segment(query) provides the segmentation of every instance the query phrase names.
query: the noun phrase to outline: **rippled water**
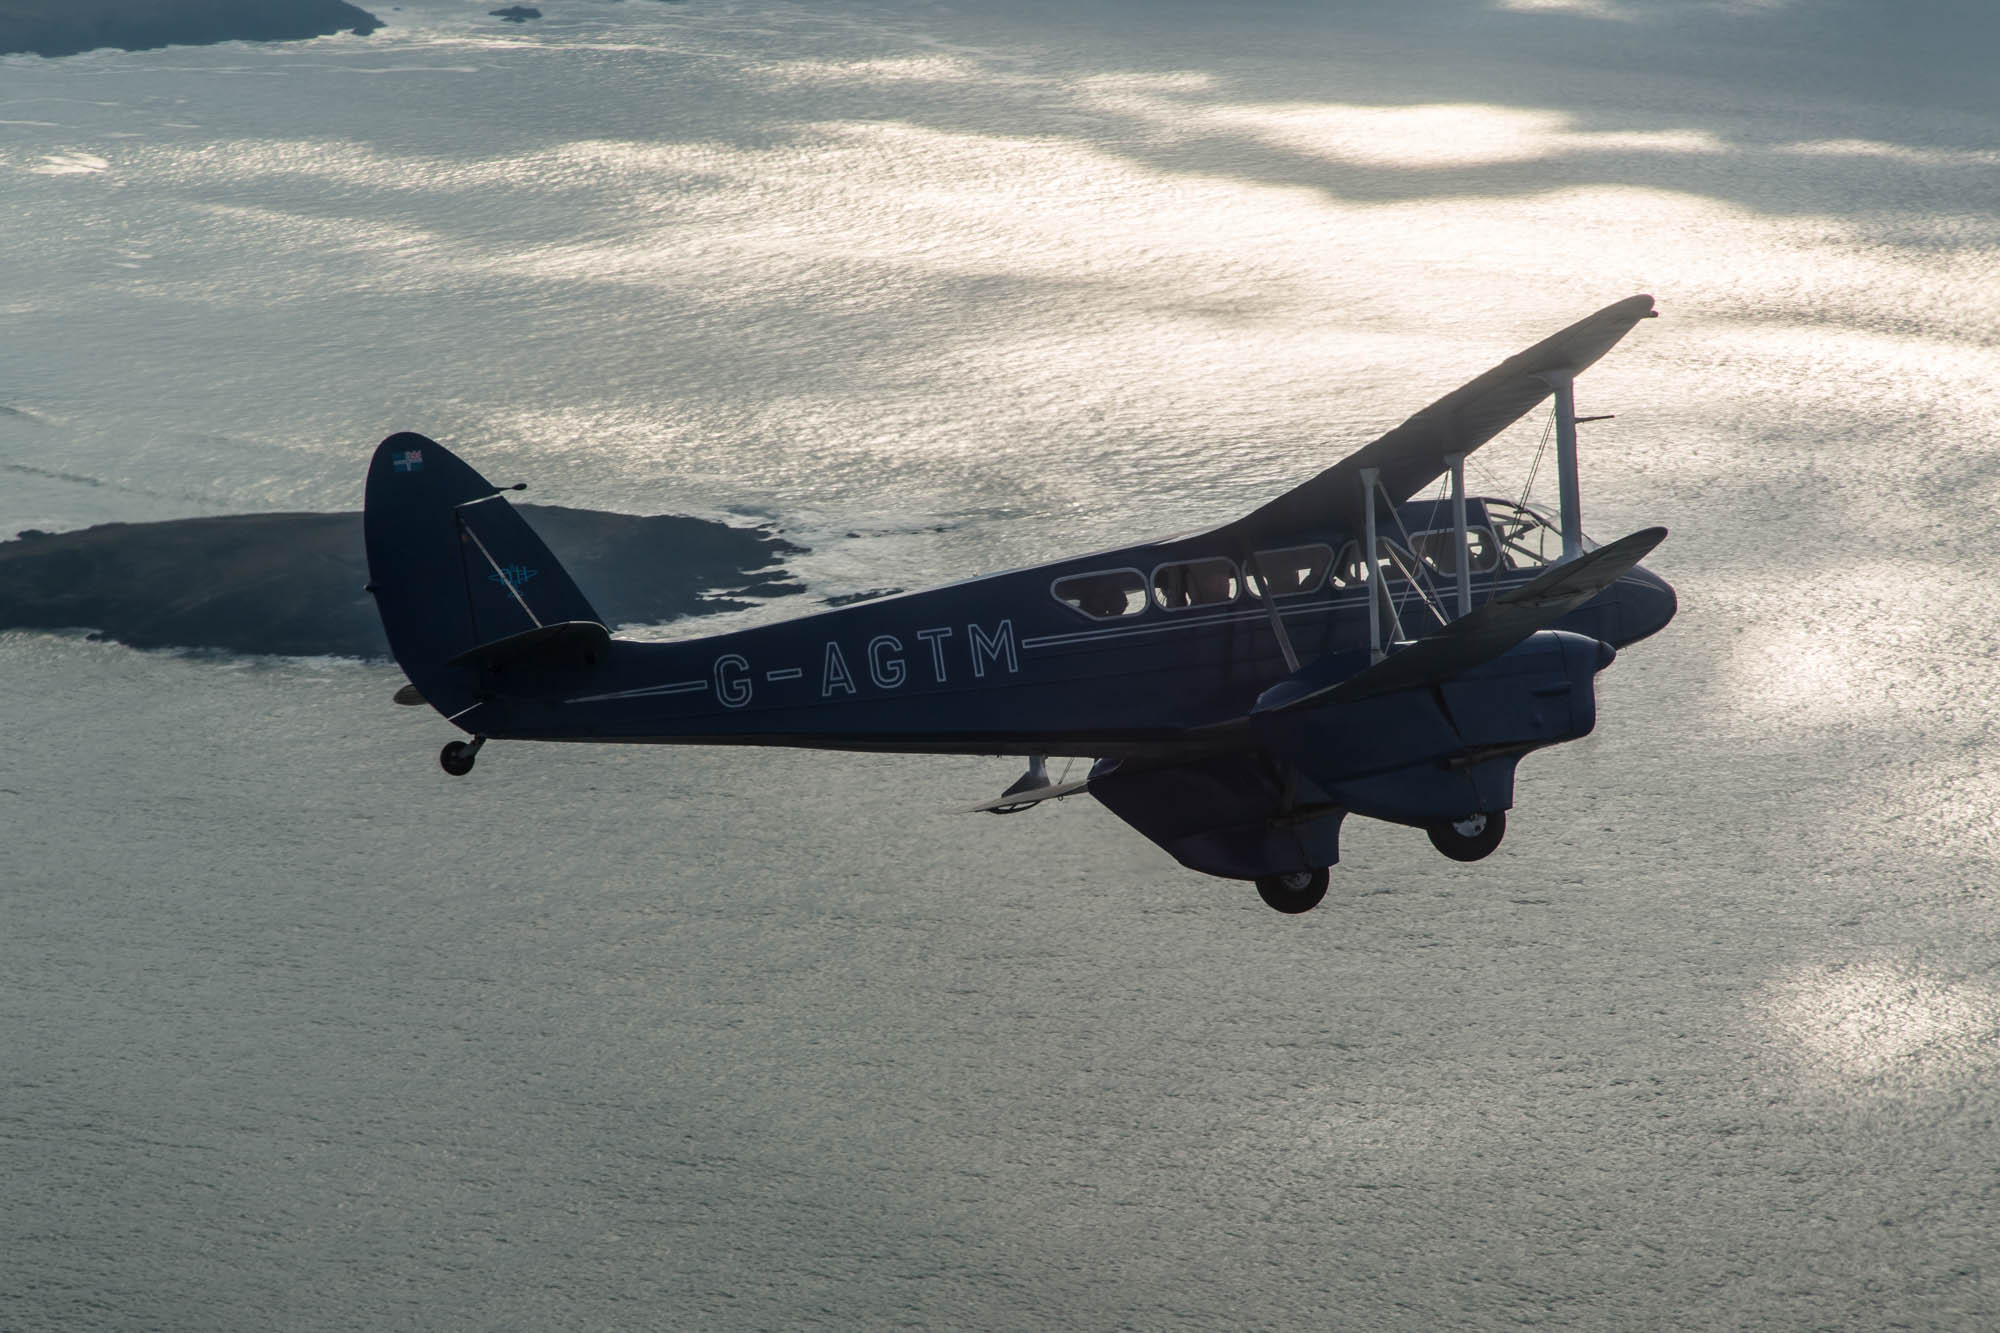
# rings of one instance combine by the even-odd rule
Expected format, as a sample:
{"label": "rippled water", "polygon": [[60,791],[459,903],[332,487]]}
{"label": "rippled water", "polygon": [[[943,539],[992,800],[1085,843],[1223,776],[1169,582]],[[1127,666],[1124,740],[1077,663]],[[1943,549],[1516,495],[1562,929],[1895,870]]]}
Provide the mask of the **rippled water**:
{"label": "rippled water", "polygon": [[[1995,21],[1939,4],[1886,28],[1862,5],[1430,4],[1384,9],[671,5],[578,2],[519,30],[443,2],[407,5],[373,38],[0,62],[0,529],[357,504],[366,449],[394,427],[430,431],[548,504],[767,518],[814,550],[797,567],[818,594],[939,581],[1235,516],[1570,318],[1642,289],[1664,309],[1584,379],[1586,518],[1600,537],[1662,521],[1682,615],[1602,677],[1599,733],[1525,764],[1507,847],[1465,868],[1403,829],[1355,824],[1326,907],[1295,920],[1185,871],[1085,801],[1006,821],[944,814],[1014,775],[1001,762],[500,745],[464,783],[436,772],[442,722],[386,701],[400,678],[383,667],[146,655],[65,636],[0,635],[0,1004],[9,1059],[0,1104],[0,1327],[1136,1327],[1989,1327],[2000,1315],[1990,1256],[2000,983],[1995,971],[1992,544],[2000,374],[2000,140],[1981,71]],[[1541,433],[1530,421],[1475,459],[1488,489],[1513,494]]]}

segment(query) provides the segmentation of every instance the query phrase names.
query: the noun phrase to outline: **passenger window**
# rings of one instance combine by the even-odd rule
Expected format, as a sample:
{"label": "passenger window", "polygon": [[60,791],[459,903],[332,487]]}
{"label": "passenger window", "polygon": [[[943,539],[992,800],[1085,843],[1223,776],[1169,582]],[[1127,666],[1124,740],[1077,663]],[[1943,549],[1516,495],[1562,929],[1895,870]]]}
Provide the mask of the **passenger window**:
{"label": "passenger window", "polygon": [[1256,553],[1245,574],[1246,586],[1252,595],[1265,596],[1267,581],[1271,594],[1279,597],[1313,592],[1320,587],[1333,560],[1332,549],[1323,544]]}
{"label": "passenger window", "polygon": [[1051,588],[1054,596],[1065,605],[1095,619],[1113,618],[1140,614],[1146,607],[1146,580],[1137,569],[1119,569],[1074,575],[1056,581]]}
{"label": "passenger window", "polygon": [[[1342,550],[1333,581],[1337,587],[1356,587],[1365,584],[1370,578],[1369,563],[1361,557],[1358,543],[1350,543]],[[1414,560],[1398,543],[1386,538],[1378,538],[1378,554],[1374,563],[1386,577],[1405,577],[1405,571],[1414,569]]]}
{"label": "passenger window", "polygon": [[1366,575],[1360,563],[1357,543],[1349,542],[1341,550],[1337,559],[1330,572],[1329,581],[1334,588],[1343,589],[1358,586],[1365,581]]}
{"label": "passenger window", "polygon": [[1155,602],[1164,609],[1178,609],[1230,603],[1237,599],[1241,590],[1236,567],[1230,559],[1218,557],[1159,566],[1154,572],[1153,589]]}
{"label": "passenger window", "polygon": [[[1416,553],[1439,575],[1456,576],[1458,544],[1455,530],[1445,529],[1413,534],[1412,541]],[[1498,563],[1498,548],[1492,533],[1483,526],[1469,526],[1467,533],[1468,564],[1471,572],[1482,573],[1490,570]]]}

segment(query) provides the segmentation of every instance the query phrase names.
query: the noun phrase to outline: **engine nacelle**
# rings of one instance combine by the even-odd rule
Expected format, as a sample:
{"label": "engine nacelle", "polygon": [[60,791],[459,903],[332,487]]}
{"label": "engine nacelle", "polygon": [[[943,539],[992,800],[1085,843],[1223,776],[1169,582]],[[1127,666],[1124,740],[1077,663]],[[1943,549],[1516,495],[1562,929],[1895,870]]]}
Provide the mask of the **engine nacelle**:
{"label": "engine nacelle", "polygon": [[1608,644],[1566,631],[1544,630],[1533,635],[1508,652],[1438,684],[1326,707],[1269,714],[1259,720],[1260,737],[1269,749],[1347,809],[1374,818],[1421,825],[1478,811],[1503,810],[1511,806],[1514,767],[1522,755],[1589,734],[1595,723],[1594,676],[1616,656]]}

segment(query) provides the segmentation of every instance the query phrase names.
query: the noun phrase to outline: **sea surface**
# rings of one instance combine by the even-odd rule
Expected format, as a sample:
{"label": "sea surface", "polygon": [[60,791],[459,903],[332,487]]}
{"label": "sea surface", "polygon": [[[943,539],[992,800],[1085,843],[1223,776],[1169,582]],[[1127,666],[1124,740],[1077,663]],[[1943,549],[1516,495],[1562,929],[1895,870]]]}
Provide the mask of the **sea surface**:
{"label": "sea surface", "polygon": [[[812,596],[653,630],[672,635],[797,613],[812,598],[925,585],[1227,520],[1315,472],[1508,354],[1616,298],[1651,291],[1663,310],[1580,381],[1586,526],[1600,539],[1659,522],[1681,615],[1600,678],[1597,733],[1525,762],[1505,847],[1461,866],[1409,830],[1354,820],[1324,907],[1286,919],[1242,886],[1189,873],[1086,799],[1003,820],[950,813],[1014,778],[1010,761],[495,744],[463,781],[434,763],[452,729],[428,710],[393,707],[389,664],[136,651],[76,634],[0,633],[0,1329],[1069,1329],[1979,1329],[2000,1326],[2000,767],[1993,752],[2000,538],[2000,17],[1983,5],[1545,1],[1239,5],[547,0],[541,22],[504,25],[479,4],[407,0],[371,37],[0,60],[0,530],[358,505],[367,452],[392,429],[424,430],[545,504],[772,524]],[[1546,423],[1537,415],[1474,457],[1480,490],[1518,496]]]}

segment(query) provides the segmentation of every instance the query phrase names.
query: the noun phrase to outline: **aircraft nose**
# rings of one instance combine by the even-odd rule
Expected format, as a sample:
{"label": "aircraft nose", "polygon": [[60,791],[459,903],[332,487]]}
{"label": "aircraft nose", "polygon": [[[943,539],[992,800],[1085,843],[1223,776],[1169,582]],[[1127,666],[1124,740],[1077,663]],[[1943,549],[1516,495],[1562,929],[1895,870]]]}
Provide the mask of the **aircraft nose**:
{"label": "aircraft nose", "polygon": [[1622,647],[1656,633],[1667,625],[1677,612],[1677,597],[1671,585],[1657,575],[1636,565],[1618,581],[1621,636],[1616,646]]}

